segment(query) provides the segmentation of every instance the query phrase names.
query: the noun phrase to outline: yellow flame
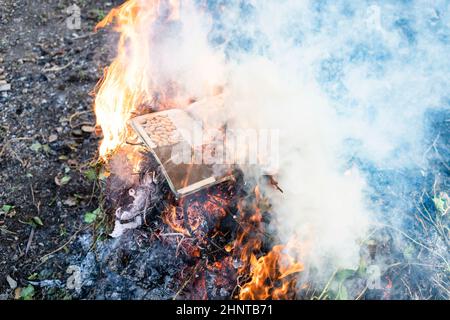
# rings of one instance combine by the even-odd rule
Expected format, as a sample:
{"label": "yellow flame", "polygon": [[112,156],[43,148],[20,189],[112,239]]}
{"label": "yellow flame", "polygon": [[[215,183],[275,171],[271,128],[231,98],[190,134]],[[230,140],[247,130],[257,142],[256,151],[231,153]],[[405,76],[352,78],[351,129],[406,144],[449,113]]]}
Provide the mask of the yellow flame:
{"label": "yellow flame", "polygon": [[287,276],[303,271],[304,266],[301,263],[297,262],[288,254],[284,252],[285,246],[281,245],[276,245],[268,254],[257,259],[253,253],[250,259],[251,270],[250,274],[251,280],[242,286],[239,295],[239,300],[254,300],[277,299],[285,299],[289,298],[289,294],[293,292],[296,282],[295,278],[290,278]]}
{"label": "yellow flame", "polygon": [[105,27],[110,24],[114,24],[115,30],[120,33],[117,55],[111,65],[105,70],[103,78],[96,87],[95,110],[98,125],[102,128],[104,138],[99,148],[100,157],[104,158],[112,151],[125,141],[127,135],[127,122],[140,105],[151,102],[157,90],[154,86],[151,79],[152,72],[150,66],[151,46],[148,40],[150,26],[161,14],[163,6],[169,14],[164,19],[171,20],[179,18],[179,0],[162,1],[154,0],[143,1],[135,0],[129,0],[118,8],[114,8],[96,27],[96,29]]}

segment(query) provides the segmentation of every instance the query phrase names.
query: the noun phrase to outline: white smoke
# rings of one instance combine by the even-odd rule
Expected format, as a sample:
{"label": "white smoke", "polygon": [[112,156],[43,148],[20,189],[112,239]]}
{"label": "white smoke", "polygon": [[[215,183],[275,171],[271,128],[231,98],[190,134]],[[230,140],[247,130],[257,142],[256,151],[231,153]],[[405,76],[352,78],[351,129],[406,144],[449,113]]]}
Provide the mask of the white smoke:
{"label": "white smoke", "polygon": [[[206,1],[207,5],[196,8],[184,0],[177,35],[162,33],[158,37],[162,40],[149,57],[155,65],[152,77],[162,83],[174,81],[180,84],[187,94],[200,98],[211,94],[215,86],[225,86],[227,92],[224,117],[232,128],[280,129],[280,168],[278,179],[284,193],[268,190],[273,201],[278,235],[285,243],[295,236],[308,244],[307,263],[322,272],[324,278],[338,268],[357,268],[359,256],[359,242],[366,234],[371,221],[376,216],[366,197],[371,191],[367,186],[364,175],[349,160],[353,157],[369,161],[379,167],[406,167],[422,163],[423,116],[427,108],[439,106],[445,97],[449,82],[448,46],[443,42],[450,27],[450,15],[445,1],[427,1],[390,3],[373,1],[314,1],[269,0],[265,1]],[[214,19],[204,12],[207,7],[214,12]],[[447,57],[436,61],[435,56]],[[431,31],[421,34],[422,29]]]}
{"label": "white smoke", "polygon": [[[427,2],[423,1],[391,4],[377,1],[358,2],[300,1],[236,1],[221,10],[222,24],[216,34],[225,40],[222,45],[230,58],[227,65],[229,98],[226,103],[231,122],[237,127],[274,128],[280,130],[280,169],[278,181],[285,194],[272,193],[279,235],[286,243],[291,237],[299,237],[308,243],[307,262],[325,277],[338,268],[357,268],[359,260],[360,243],[364,238],[372,221],[383,219],[368,199],[372,192],[365,180],[367,174],[351,164],[351,159],[358,159],[376,167],[397,169],[428,166],[424,159],[424,114],[431,108],[441,107],[447,98],[447,90],[450,80],[447,72],[450,61],[445,53],[448,48],[445,41],[450,33],[449,4],[442,1]],[[410,205],[399,200],[394,210],[406,212]],[[400,222],[394,219],[381,222],[396,224]],[[402,190],[392,190],[400,195]]]}
{"label": "white smoke", "polygon": [[180,99],[197,99],[214,94],[216,86],[224,82],[225,73],[224,57],[221,51],[211,47],[208,41],[208,33],[210,29],[209,16],[203,12],[197,10],[191,2],[183,2],[181,16],[176,20],[170,21],[158,20],[150,25],[144,26],[149,32],[150,44],[150,59],[146,57],[146,61],[150,63],[150,70],[147,75],[158,89],[173,86]]}
{"label": "white smoke", "polygon": [[269,190],[277,220],[278,232],[285,244],[295,236],[308,244],[307,262],[320,269],[332,262],[334,268],[343,267],[354,267],[358,265],[359,251],[357,240],[363,236],[366,230],[369,213],[365,208],[363,196],[364,182],[355,168],[346,167],[339,157],[343,136],[337,129],[338,119],[333,109],[313,83],[304,82],[292,72],[266,59],[252,59],[232,68],[229,85],[230,95],[226,103],[232,115],[232,126],[280,130],[278,181],[284,193]]}

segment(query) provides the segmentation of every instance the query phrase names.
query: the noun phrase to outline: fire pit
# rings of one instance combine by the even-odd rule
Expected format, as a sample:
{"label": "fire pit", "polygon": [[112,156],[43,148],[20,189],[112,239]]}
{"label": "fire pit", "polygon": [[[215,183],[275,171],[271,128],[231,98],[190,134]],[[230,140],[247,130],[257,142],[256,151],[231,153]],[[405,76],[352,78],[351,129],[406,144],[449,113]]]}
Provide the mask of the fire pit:
{"label": "fire pit", "polygon": [[150,40],[155,49],[167,45],[155,34],[147,35],[149,24],[168,32],[176,32],[180,12],[178,2],[129,1],[110,13],[97,27],[103,27],[117,19],[121,35],[117,57],[108,70],[97,89],[95,107],[97,120],[102,129],[104,137],[100,147],[100,154],[107,177],[104,187],[106,198],[105,208],[115,220],[111,237],[122,237],[144,228],[153,241],[176,248],[169,253],[185,262],[173,278],[180,279],[174,297],[211,299],[220,298],[265,299],[267,298],[295,298],[296,274],[302,270],[302,265],[287,256],[283,246],[273,247],[276,240],[265,231],[271,219],[271,206],[260,187],[279,188],[274,178],[260,177],[245,177],[240,167],[214,158],[222,152],[216,143],[227,139],[224,120],[226,93],[222,83],[211,83],[205,77],[204,86],[209,89],[198,97],[192,97],[181,82],[172,80],[156,83],[151,80],[152,72],[158,73],[170,64],[152,65],[150,46],[141,45]]}
{"label": "fire pit", "polygon": [[[159,162],[150,150],[142,154],[136,178],[126,183],[113,171],[106,181],[107,205],[110,211],[115,211],[115,229],[111,235],[115,237],[124,237],[137,228],[147,230],[153,246],[161,245],[183,263],[175,275],[171,276],[171,280],[180,279],[172,285],[180,287],[176,290],[175,298],[192,299],[196,298],[206,299],[229,298],[238,297],[240,287],[248,281],[251,264],[257,264],[257,257],[270,250],[272,240],[264,231],[264,225],[270,221],[269,208],[259,193],[256,181],[250,187],[250,180],[245,184],[242,176],[239,172],[235,172],[232,179],[203,188],[177,199],[171,189]],[[143,151],[140,146],[129,146],[118,151],[112,163],[122,157],[126,158],[130,153]],[[294,281],[288,277],[273,284],[274,288],[283,286],[284,281]],[[120,174],[133,175],[134,165],[129,165],[126,172]],[[278,259],[279,249],[267,259]],[[264,294],[270,294],[273,286],[267,286],[267,290]],[[275,274],[266,274],[267,280]],[[247,290],[244,297],[259,298],[249,296]]]}

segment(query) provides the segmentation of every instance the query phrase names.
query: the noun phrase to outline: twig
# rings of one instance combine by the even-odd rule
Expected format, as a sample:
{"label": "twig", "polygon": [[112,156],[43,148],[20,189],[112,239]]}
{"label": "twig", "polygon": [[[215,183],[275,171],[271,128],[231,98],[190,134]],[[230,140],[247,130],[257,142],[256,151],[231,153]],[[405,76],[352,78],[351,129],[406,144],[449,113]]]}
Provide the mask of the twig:
{"label": "twig", "polygon": [[319,294],[318,300],[322,300],[326,293],[327,293],[328,289],[330,286],[337,272],[337,270],[335,270],[330,278],[327,283],[320,295]]}
{"label": "twig", "polygon": [[431,145],[426,149],[422,157],[422,158],[424,161],[428,153],[435,145],[437,141],[440,137],[440,133],[438,133],[436,137],[433,141]]}
{"label": "twig", "polygon": [[379,224],[378,225],[382,227],[387,227],[398,232],[408,239],[414,243],[427,250],[433,254],[441,258],[446,265],[448,271],[449,269],[450,271],[450,266],[448,262],[445,257],[431,248],[421,243],[414,239],[410,236],[401,230],[395,227],[389,225]]}
{"label": "twig", "polygon": [[450,290],[444,286],[438,281],[433,277],[432,279],[433,281],[434,282],[442,289],[446,292],[447,296],[450,297]]}
{"label": "twig", "polygon": [[208,243],[209,242],[219,250],[217,251],[222,251],[223,253],[227,253],[227,251],[223,248],[218,245],[211,239],[207,239]]}
{"label": "twig", "polygon": [[46,68],[41,69],[43,70],[41,71],[45,73],[50,72],[58,72],[63,70],[67,68],[71,65],[72,65],[74,61],[72,60],[67,64],[63,66],[57,67],[59,66],[54,66],[50,68],[46,69]]}
{"label": "twig", "polygon": [[411,298],[412,299],[416,298],[413,296],[415,295],[413,295],[411,290],[406,281],[402,278],[401,279],[401,280],[404,285],[407,289],[409,293],[409,295]]}
{"label": "twig", "polygon": [[96,34],[95,32],[90,32],[92,33],[87,33],[83,35],[74,37],[73,36],[72,40],[77,40],[87,38],[92,36]]}
{"label": "twig", "polygon": [[180,236],[185,237],[185,235],[181,233],[160,233],[159,236]]}
{"label": "twig", "polygon": [[74,128],[75,127],[72,122],[73,122],[73,119],[81,115],[85,114],[92,113],[92,111],[82,111],[80,112],[76,112],[72,114],[69,118],[69,124],[71,128]]}
{"label": "twig", "polygon": [[172,299],[172,300],[176,300],[176,299],[181,293],[184,289],[191,281],[193,277],[197,274],[197,269],[199,269],[200,263],[200,261],[195,267],[189,278],[187,279],[176,293]]}
{"label": "twig", "polygon": [[239,288],[239,291],[242,287],[241,286],[241,278],[243,277],[242,275],[238,275],[236,281],[236,285],[232,291],[231,295],[232,299],[235,295],[237,289]]}
{"label": "twig", "polygon": [[27,242],[27,243],[25,251],[25,256],[27,256],[27,254],[31,246],[31,245],[35,231],[35,228],[33,227],[32,226],[28,241]]}
{"label": "twig", "polygon": [[40,206],[41,202],[40,201],[36,203],[35,198],[34,190],[32,184],[30,184],[30,188],[31,192],[33,205],[36,207],[37,211],[37,215],[39,216],[40,214]]}
{"label": "twig", "polygon": [[76,231],[65,243],[56,249],[46,254],[39,259],[42,261],[41,264],[45,262],[49,256],[50,256],[64,249],[67,245],[71,243],[80,232],[86,230],[87,228],[88,227],[82,228],[81,228]]}
{"label": "twig", "polygon": [[435,152],[440,159],[443,166],[448,170],[450,170],[450,168],[447,164],[444,158],[443,158],[435,145],[433,145],[433,148]]}
{"label": "twig", "polygon": [[89,199],[88,205],[90,205],[91,204],[93,199],[95,195],[95,192],[97,184],[97,178],[93,183],[92,191],[90,197],[90,201]]}
{"label": "twig", "polygon": [[25,137],[13,138],[7,141],[3,146],[0,152],[0,157],[1,157],[6,149],[7,148],[8,148],[11,143],[14,142],[25,140],[33,140],[37,135],[32,136],[34,137]]}
{"label": "twig", "polygon": [[2,226],[0,228],[0,233],[4,233],[13,235],[17,235],[17,233],[9,230],[6,227]]}
{"label": "twig", "polygon": [[13,149],[10,149],[10,151],[14,156],[16,159],[17,160],[19,161],[22,167],[25,167],[26,166],[26,162],[24,161],[23,160]]}
{"label": "twig", "polygon": [[188,200],[184,200],[182,205],[183,215],[183,220],[185,229],[187,230],[188,236],[192,236],[193,234],[189,221],[188,211],[189,205]]}
{"label": "twig", "polygon": [[367,285],[366,285],[359,295],[354,299],[356,300],[360,300],[366,291],[367,291],[368,287]]}

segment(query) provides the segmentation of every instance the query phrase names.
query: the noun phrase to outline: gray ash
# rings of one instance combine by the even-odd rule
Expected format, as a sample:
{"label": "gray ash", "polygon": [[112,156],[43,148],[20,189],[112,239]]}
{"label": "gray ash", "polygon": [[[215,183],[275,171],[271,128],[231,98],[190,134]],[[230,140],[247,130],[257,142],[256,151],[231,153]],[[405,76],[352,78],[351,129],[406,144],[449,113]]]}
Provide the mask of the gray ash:
{"label": "gray ash", "polygon": [[[115,227],[112,236],[117,238],[104,241],[96,250],[95,263],[92,252],[88,254],[85,260],[96,287],[83,286],[88,297],[111,299],[221,299],[230,298],[236,286],[237,270],[229,267],[233,265],[233,258],[230,253],[225,251],[224,247],[235,239],[238,228],[236,218],[239,214],[237,204],[245,194],[242,178],[237,174],[237,180],[214,186],[178,200],[174,198],[157,162],[150,153],[135,146],[126,146],[109,161],[111,173],[105,182],[104,188],[106,195],[105,207],[109,215],[115,218]],[[129,152],[139,152],[140,164],[137,171],[134,162],[129,160]]]}

